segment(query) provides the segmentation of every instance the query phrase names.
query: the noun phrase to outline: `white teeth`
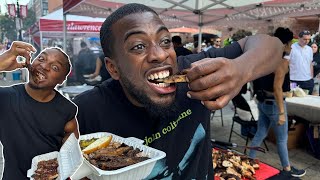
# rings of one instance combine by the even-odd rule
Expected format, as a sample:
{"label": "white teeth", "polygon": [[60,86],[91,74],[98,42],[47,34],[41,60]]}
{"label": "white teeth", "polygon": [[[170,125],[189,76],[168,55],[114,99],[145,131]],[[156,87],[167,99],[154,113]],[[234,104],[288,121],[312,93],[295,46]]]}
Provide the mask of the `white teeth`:
{"label": "white teeth", "polygon": [[159,78],[158,74],[154,74],[154,79],[158,79]]}
{"label": "white teeth", "polygon": [[155,80],[156,79],[168,77],[170,74],[169,70],[166,70],[159,72],[149,75],[147,79],[150,80]]}
{"label": "white teeth", "polygon": [[159,74],[159,78],[163,78],[163,74],[164,75],[161,71]]}
{"label": "white teeth", "polygon": [[167,87],[171,85],[167,83],[157,83],[159,84],[155,84],[155,86],[162,87]]}
{"label": "white teeth", "polygon": [[38,78],[41,80],[45,78],[45,76],[40,73],[37,73]]}

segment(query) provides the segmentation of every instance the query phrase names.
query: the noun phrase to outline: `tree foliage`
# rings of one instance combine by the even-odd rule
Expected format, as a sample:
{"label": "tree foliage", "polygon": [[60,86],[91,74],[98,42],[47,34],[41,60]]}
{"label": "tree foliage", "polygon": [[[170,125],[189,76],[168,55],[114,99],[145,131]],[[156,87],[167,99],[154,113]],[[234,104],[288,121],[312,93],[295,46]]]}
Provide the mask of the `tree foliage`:
{"label": "tree foliage", "polygon": [[[3,15],[0,15],[0,24],[1,38],[0,40],[3,41],[3,36],[4,36],[11,40],[16,40],[17,38],[17,31],[16,27],[15,18],[7,16],[9,15],[7,14]],[[22,30],[26,30],[32,26],[36,21],[35,13],[32,9],[28,9],[28,13],[27,17],[22,20],[23,25]]]}
{"label": "tree foliage", "polygon": [[[0,18],[0,24],[1,34],[2,32],[1,39],[4,36],[11,40],[15,40],[17,36],[17,34],[15,22],[14,18],[10,17],[6,14],[7,15],[1,15]],[[3,41],[3,39],[0,40]]]}

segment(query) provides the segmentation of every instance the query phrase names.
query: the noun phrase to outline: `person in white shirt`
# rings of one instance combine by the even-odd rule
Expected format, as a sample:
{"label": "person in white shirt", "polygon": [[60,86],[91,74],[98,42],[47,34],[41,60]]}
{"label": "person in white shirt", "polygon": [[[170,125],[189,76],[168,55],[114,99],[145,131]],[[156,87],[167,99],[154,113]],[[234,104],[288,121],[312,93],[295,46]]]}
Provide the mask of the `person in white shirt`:
{"label": "person in white shirt", "polygon": [[311,47],[307,45],[309,44],[311,38],[310,31],[305,30],[299,33],[299,39],[297,43],[292,44],[291,48],[292,48],[290,56],[290,79],[292,83],[296,83],[296,85],[303,89],[304,89],[308,90],[310,95],[311,95],[314,87],[313,74],[313,67],[312,63],[313,57],[313,53]]}

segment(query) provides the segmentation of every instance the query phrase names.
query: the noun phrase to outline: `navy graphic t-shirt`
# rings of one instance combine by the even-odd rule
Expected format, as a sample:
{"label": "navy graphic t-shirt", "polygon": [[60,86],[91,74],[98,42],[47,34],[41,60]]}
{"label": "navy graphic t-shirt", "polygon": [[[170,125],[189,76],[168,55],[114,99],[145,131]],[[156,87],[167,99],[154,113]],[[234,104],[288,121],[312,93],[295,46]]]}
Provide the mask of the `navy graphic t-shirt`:
{"label": "navy graphic t-shirt", "polygon": [[[154,118],[148,115],[148,112],[143,108],[134,106],[126,97],[119,82],[115,80],[109,79],[93,89],[78,96],[74,100],[79,109],[78,118],[80,133],[85,134],[97,132],[109,132],[124,137],[135,137],[144,140],[144,144],[162,151],[166,152],[166,158],[157,162],[152,171],[146,179],[213,179],[213,171],[211,154],[210,135],[210,111],[203,106],[198,100],[189,99],[186,95],[188,89],[186,84],[180,83],[177,88],[175,108],[164,118]],[[180,56],[178,62],[180,70],[190,67],[191,63],[207,57],[226,57],[232,59],[241,55],[242,51],[238,43],[235,43],[225,48],[212,50],[198,54],[194,54],[186,56]]]}

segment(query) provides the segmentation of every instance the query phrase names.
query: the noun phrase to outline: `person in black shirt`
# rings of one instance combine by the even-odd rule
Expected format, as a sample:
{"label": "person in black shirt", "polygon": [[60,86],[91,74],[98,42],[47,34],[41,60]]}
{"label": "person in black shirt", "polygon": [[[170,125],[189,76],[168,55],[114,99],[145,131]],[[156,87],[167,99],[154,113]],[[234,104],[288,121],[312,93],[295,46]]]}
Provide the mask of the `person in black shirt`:
{"label": "person in black shirt", "polygon": [[96,68],[94,73],[89,75],[88,78],[93,79],[97,77],[99,74],[101,77],[101,82],[102,82],[112,77],[110,75],[106,68],[105,63],[105,57],[103,53],[102,52],[96,60]]}
{"label": "person in black shirt", "polygon": [[[34,50],[32,46],[26,43],[14,41],[10,49],[0,56],[0,71],[13,70],[17,68],[28,67],[29,71],[29,82],[18,84],[8,87],[0,87],[0,115],[0,140],[3,144],[3,153],[5,160],[5,164],[3,180],[20,180],[27,179],[27,170],[31,168],[32,157],[42,154],[54,151],[59,151],[63,143],[71,133],[75,133],[76,137],[79,135],[77,126],[76,117],[77,107],[54,89],[57,84],[62,84],[70,71],[71,67],[69,57],[59,48],[48,48],[43,50],[35,59],[31,66],[29,62],[30,57],[29,53]],[[27,58],[26,63],[20,63],[15,60],[18,54]]]}
{"label": "person in black shirt", "polygon": [[91,73],[95,71],[96,59],[96,57],[93,52],[87,45],[86,43],[82,41],[82,42],[80,43],[81,49],[79,52],[76,63],[75,62],[76,68],[76,73],[77,81],[78,81],[83,84],[83,83],[87,83],[85,81],[84,75],[90,74]]}
{"label": "person in black shirt", "polygon": [[313,60],[314,72],[313,74],[315,78],[320,72],[320,56],[319,49],[317,43],[313,43],[312,42],[311,47],[313,51]]}
{"label": "person in black shirt", "polygon": [[[259,87],[254,88],[258,91],[257,96],[259,113],[258,126],[257,131],[252,141],[251,146],[260,146],[262,142],[267,135],[270,128],[272,128],[276,134],[278,154],[283,168],[283,172],[289,176],[297,177],[301,177],[305,175],[306,171],[298,169],[290,165],[288,153],[287,143],[288,137],[288,120],[287,115],[286,104],[284,99],[284,95],[290,91],[289,64],[289,56],[291,49],[293,34],[288,28],[279,27],[275,30],[274,36],[280,39],[284,45],[284,50],[282,62],[278,67],[275,72],[268,75],[260,78],[254,81],[254,85]],[[256,151],[251,149],[249,155],[252,159],[256,157]]]}
{"label": "person in black shirt", "polygon": [[[311,47],[313,51],[313,63],[312,61],[313,66],[313,70],[314,70],[313,74],[315,78],[320,78],[320,56],[319,49],[317,43],[316,44],[315,42],[311,44]],[[318,89],[319,95],[320,97],[320,85],[319,87],[319,91]]]}
{"label": "person in black shirt", "polygon": [[179,36],[174,36],[172,37],[172,41],[174,48],[174,49],[176,53],[177,58],[179,56],[183,56],[188,55],[193,53],[189,50],[183,47],[181,37]]}
{"label": "person in black shirt", "polygon": [[[101,44],[106,58],[106,66],[112,78],[104,82],[93,89],[77,96],[74,100],[79,108],[78,118],[80,134],[84,134],[96,132],[110,132],[123,137],[136,137],[144,140],[145,145],[161,150],[166,153],[166,158],[157,162],[149,175],[146,179],[159,179],[163,178],[174,179],[213,179],[213,173],[210,138],[210,109],[217,109],[226,105],[230,99],[234,97],[245,83],[273,71],[278,63],[278,59],[272,59],[271,56],[281,56],[281,42],[275,38],[263,35],[249,37],[227,47],[177,58],[171,40],[170,33],[155,11],[145,5],[137,4],[126,4],[115,11],[105,20],[100,31]],[[188,83],[173,84],[159,83],[154,81],[187,69]]]}

